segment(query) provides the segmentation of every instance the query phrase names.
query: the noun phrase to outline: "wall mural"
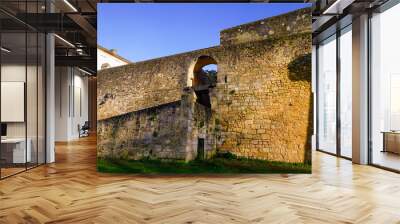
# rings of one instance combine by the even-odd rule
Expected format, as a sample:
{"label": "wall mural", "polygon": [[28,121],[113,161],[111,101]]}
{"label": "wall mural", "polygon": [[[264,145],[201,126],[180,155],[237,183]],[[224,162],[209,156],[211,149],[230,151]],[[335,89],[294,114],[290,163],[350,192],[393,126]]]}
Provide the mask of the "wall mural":
{"label": "wall mural", "polygon": [[[220,46],[213,47],[135,63],[99,71],[97,101],[98,111],[97,142],[98,170],[102,172],[149,173],[311,173],[312,98],[311,87],[311,10],[307,8],[249,23],[221,31]],[[206,69],[210,65],[215,65],[212,70]]]}

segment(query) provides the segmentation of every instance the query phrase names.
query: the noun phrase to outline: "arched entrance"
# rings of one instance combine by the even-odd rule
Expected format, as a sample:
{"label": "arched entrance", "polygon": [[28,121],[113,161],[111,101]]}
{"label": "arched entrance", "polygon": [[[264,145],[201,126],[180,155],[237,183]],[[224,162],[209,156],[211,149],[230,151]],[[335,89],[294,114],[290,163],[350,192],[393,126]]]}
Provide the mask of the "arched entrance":
{"label": "arched entrance", "polygon": [[215,59],[209,56],[200,56],[190,67],[188,79],[188,86],[193,87],[196,94],[196,102],[210,108],[211,104],[209,93],[209,88],[215,87],[217,80],[217,71],[218,73],[217,63]]}

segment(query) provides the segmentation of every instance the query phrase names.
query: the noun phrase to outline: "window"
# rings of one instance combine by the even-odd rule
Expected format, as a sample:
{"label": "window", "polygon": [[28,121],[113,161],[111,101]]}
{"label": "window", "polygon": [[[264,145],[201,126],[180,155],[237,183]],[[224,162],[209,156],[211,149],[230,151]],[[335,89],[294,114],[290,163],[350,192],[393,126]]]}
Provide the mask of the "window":
{"label": "window", "polygon": [[340,82],[340,150],[341,156],[352,158],[352,34],[351,25],[340,31],[340,42]]}
{"label": "window", "polygon": [[[45,163],[45,57],[45,35],[32,28],[26,26],[7,14],[0,12],[1,27],[0,30],[0,45],[1,49],[0,66],[0,86],[1,94],[0,103],[2,133],[2,137],[0,147],[0,178],[4,178],[11,175],[18,173]],[[44,1],[38,1],[32,2],[18,2],[19,9],[18,13],[34,13],[41,12]],[[16,5],[11,1],[4,4]]]}
{"label": "window", "polygon": [[381,13],[375,13],[371,19],[371,86],[370,108],[371,132],[372,147],[370,156],[373,164],[397,170],[400,170],[400,64],[398,59],[400,51],[400,34],[397,29],[400,18],[400,3]]}
{"label": "window", "polygon": [[110,64],[108,63],[104,63],[101,65],[101,69],[105,69],[110,68]]}
{"label": "window", "polygon": [[318,144],[317,149],[332,153],[336,153],[336,75],[336,35],[334,35],[321,43],[318,48],[318,91],[317,95],[318,101],[318,129],[317,138]]}

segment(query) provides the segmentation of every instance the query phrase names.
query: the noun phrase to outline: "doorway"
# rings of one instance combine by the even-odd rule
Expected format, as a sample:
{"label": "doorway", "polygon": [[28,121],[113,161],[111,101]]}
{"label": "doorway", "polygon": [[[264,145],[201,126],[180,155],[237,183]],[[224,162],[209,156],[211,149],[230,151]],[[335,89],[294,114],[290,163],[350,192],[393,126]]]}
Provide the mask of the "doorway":
{"label": "doorway", "polygon": [[198,138],[197,151],[197,159],[203,160],[204,158],[204,138]]}

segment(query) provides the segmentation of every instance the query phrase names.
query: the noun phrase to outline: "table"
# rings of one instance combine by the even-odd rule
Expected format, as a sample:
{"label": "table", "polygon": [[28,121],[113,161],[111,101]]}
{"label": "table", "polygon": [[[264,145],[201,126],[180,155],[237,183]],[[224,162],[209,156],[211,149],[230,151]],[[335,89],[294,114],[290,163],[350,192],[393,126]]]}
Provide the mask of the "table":
{"label": "table", "polygon": [[[31,148],[32,142],[30,138],[24,139],[26,138],[7,138],[5,139],[1,139],[1,155],[2,159],[5,159],[6,163],[12,163],[17,164],[22,163],[31,162]],[[25,152],[25,146],[26,142],[28,143]]]}
{"label": "table", "polygon": [[400,154],[400,131],[384,131],[380,133],[383,133],[383,151],[381,152],[390,152],[398,154]]}

